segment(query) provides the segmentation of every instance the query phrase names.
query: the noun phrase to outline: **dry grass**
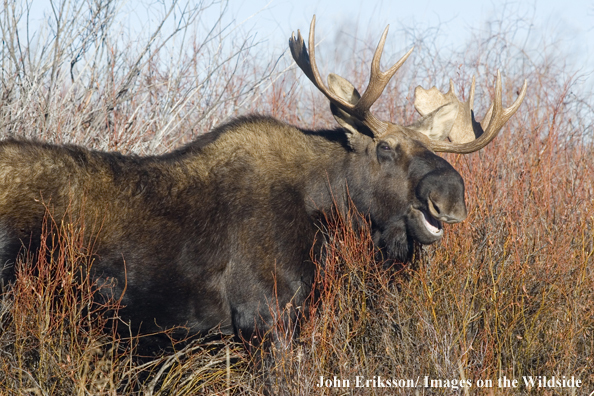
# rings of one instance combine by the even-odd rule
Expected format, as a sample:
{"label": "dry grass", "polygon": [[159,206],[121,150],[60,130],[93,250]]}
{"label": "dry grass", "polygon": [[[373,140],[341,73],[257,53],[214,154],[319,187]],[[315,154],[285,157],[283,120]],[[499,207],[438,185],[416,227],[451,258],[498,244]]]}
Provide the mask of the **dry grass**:
{"label": "dry grass", "polygon": [[[492,394],[589,394],[594,388],[594,183],[592,99],[579,85],[580,76],[562,60],[563,53],[544,39],[535,46],[517,45],[513,38],[525,31],[521,21],[501,18],[487,35],[474,37],[466,49],[446,54],[436,51],[423,33],[413,37],[418,49],[375,107],[379,115],[401,123],[413,120],[412,91],[417,84],[445,86],[450,73],[459,92],[467,92],[471,74],[477,75],[477,114],[484,114],[492,94],[495,69],[505,70],[504,102],[510,104],[525,77],[530,84],[525,102],[498,139],[477,154],[446,156],[465,179],[469,217],[465,222],[447,228],[443,242],[418,250],[413,263],[399,270],[386,269],[374,260],[374,249],[367,227],[352,228],[352,218],[334,218],[329,231],[332,236],[324,262],[319,262],[318,299],[310,302],[312,315],[303,321],[298,341],[273,345],[263,365],[257,364],[243,346],[228,339],[202,339],[188,345],[176,344],[172,352],[152,357],[139,357],[136,340],[116,332],[118,300],[96,301],[97,286],[89,276],[93,250],[83,242],[84,220],[48,218],[45,243],[39,256],[20,258],[16,285],[2,297],[0,316],[0,394],[75,395],[261,394],[265,387],[286,394]],[[14,62],[31,48],[16,48],[10,25],[11,8],[4,7],[2,23],[3,35],[2,60],[1,136],[14,135],[134,152],[161,152],[178,145],[232,115],[256,108],[292,123],[314,128],[334,125],[324,99],[309,90],[306,80],[287,72],[269,85],[270,64],[254,54],[251,40],[230,41],[230,46],[216,46],[229,38],[221,26],[207,37],[196,31],[178,62],[166,63],[166,39],[133,47],[132,42],[104,47],[93,39],[110,31],[91,30],[77,73],[70,79],[69,58],[82,44],[78,40],[62,47],[51,41],[46,48],[66,48],[30,58],[39,60],[30,64]],[[472,388],[355,388],[356,377],[420,381],[431,379],[472,381]],[[582,389],[536,389],[523,386],[522,376],[545,376],[580,378]],[[320,376],[350,380],[350,388],[316,388]],[[367,68],[360,65],[344,72],[358,87],[365,84]],[[519,388],[499,388],[497,378],[520,379]],[[109,2],[100,3],[104,22],[114,23]],[[493,388],[478,389],[478,381],[493,380]],[[362,46],[361,59],[370,59],[370,46]],[[294,329],[275,328],[274,332],[286,334]]]}

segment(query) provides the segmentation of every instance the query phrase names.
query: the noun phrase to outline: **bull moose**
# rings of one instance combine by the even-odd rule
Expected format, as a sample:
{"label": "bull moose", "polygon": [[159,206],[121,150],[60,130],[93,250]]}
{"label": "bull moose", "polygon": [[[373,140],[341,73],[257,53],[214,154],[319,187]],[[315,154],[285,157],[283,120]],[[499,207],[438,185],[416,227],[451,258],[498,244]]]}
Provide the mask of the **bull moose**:
{"label": "bull moose", "polygon": [[414,103],[422,118],[406,127],[377,119],[369,110],[413,49],[386,71],[380,71],[380,60],[388,29],[384,31],[373,57],[369,84],[362,96],[346,79],[331,73],[325,85],[315,64],[315,16],[310,25],[309,53],[299,32],[288,41],[296,65],[330,101],[330,109],[340,127],[332,130],[311,130],[299,128],[269,117],[255,115],[234,119],[173,152],[157,156],[139,156],[97,151],[71,145],[57,145],[14,139],[0,141],[0,256],[3,282],[14,279],[14,262],[25,246],[32,250],[38,247],[48,201],[56,219],[72,209],[101,224],[94,238],[95,256],[92,271],[98,281],[110,279],[110,294],[123,295],[121,315],[136,329],[148,332],[184,325],[192,334],[200,334],[218,327],[223,332],[248,337],[257,329],[268,328],[275,320],[268,304],[299,306],[310,292],[316,267],[311,260],[311,246],[324,247],[323,233],[319,232],[325,213],[345,211],[353,206],[369,220],[377,247],[390,260],[408,261],[414,243],[431,244],[443,237],[442,223],[457,223],[467,218],[463,179],[453,167],[435,152],[472,153],[487,145],[519,107],[526,93],[526,82],[512,107],[502,108],[501,77],[497,76],[494,103],[481,124],[473,119],[474,80],[468,101],[460,103],[452,89],[447,93],[416,87]]}

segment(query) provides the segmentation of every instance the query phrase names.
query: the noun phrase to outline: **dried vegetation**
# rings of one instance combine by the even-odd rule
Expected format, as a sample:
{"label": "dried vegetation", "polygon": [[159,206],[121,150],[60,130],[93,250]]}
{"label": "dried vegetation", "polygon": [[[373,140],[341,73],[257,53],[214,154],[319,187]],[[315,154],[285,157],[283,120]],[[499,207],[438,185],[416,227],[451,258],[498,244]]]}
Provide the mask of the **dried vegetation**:
{"label": "dried vegetation", "polygon": [[[465,222],[447,228],[443,242],[419,250],[413,263],[396,271],[376,264],[368,230],[351,228],[351,218],[334,219],[328,255],[319,265],[325,276],[318,278],[319,295],[297,341],[273,346],[263,366],[255,365],[243,346],[228,339],[204,339],[155,357],[139,356],[137,339],[115,334],[119,300],[96,302],[92,297],[99,286],[88,277],[92,247],[83,245],[84,221],[47,218],[47,241],[37,262],[26,256],[19,258],[17,283],[3,295],[0,313],[0,394],[93,395],[140,394],[144,395],[259,394],[265,387],[286,394],[546,394],[546,390],[522,386],[516,389],[497,388],[497,379],[539,375],[580,378],[582,389],[553,389],[550,394],[587,394],[594,389],[594,182],[592,97],[582,84],[580,72],[565,60],[563,50],[541,37],[537,43],[523,20],[501,16],[459,50],[439,51],[428,32],[405,31],[406,42],[413,40],[417,49],[375,106],[378,115],[403,123],[413,121],[412,95],[415,85],[446,87],[450,75],[458,92],[466,95],[472,75],[477,75],[477,115],[487,112],[497,68],[504,71],[504,103],[511,103],[525,78],[530,88],[521,108],[491,145],[475,154],[446,156],[465,178],[469,216]],[[261,45],[218,21],[209,25],[204,18],[218,3],[201,2],[185,9],[176,3],[155,12],[163,23],[142,37],[127,35],[115,1],[73,2],[57,1],[43,29],[26,36],[27,2],[5,1],[0,15],[1,47],[0,134],[135,153],[163,153],[230,117],[257,109],[298,125],[315,128],[334,125],[324,100],[298,72],[278,72],[277,58],[263,59]],[[473,388],[355,388],[355,376],[412,379],[472,380]],[[374,42],[351,36],[346,45],[357,49],[356,63],[341,63],[340,72],[361,88],[365,83]],[[350,379],[351,388],[316,388],[320,377]],[[478,380],[494,380],[494,388],[477,389]]]}

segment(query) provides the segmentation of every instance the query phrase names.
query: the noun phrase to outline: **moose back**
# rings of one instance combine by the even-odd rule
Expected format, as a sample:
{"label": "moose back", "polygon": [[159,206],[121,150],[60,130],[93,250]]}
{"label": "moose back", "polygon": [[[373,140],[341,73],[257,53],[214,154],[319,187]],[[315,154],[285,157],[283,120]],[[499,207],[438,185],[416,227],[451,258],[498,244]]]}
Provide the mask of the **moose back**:
{"label": "moose back", "polygon": [[269,304],[300,306],[311,290],[315,269],[310,257],[312,246],[323,247],[323,236],[318,232],[325,212],[349,210],[352,204],[369,219],[377,246],[389,260],[408,261],[413,243],[432,244],[443,236],[442,223],[458,223],[466,218],[463,180],[456,170],[434,152],[472,153],[488,144],[519,106],[526,92],[526,83],[513,106],[504,110],[501,103],[501,82],[498,74],[494,104],[482,123],[475,122],[472,110],[474,81],[468,102],[460,103],[451,89],[447,94],[417,87],[414,104],[422,117],[414,125],[402,126],[377,119],[369,110],[411,51],[384,73],[378,67],[387,33],[386,28],[373,58],[369,86],[362,95],[345,79],[331,73],[325,86],[315,64],[314,18],[310,27],[309,54],[300,34],[288,41],[296,64],[328,99],[339,129],[310,131],[264,116],[241,117],[217,128],[176,151],[160,156],[131,156],[89,150],[81,147],[19,140],[0,141],[0,261],[4,283],[14,280],[14,262],[24,245],[35,251],[41,237],[42,225],[48,202],[55,218],[62,218],[68,210],[85,213],[85,218],[102,224],[95,238],[94,276],[100,281],[110,279],[112,295],[123,295],[121,315],[136,329],[151,332],[175,326],[186,326],[193,335],[216,328],[248,338],[257,329],[267,329],[275,319]]}

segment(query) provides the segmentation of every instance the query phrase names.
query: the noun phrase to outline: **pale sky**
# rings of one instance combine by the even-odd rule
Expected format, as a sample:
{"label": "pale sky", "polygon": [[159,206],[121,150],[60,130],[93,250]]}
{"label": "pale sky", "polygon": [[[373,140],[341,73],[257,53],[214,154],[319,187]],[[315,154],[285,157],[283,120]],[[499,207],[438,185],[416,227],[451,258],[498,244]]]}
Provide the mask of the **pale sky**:
{"label": "pale sky", "polygon": [[[522,20],[523,26],[530,26],[531,37],[544,37],[553,40],[584,77],[582,81],[587,81],[588,86],[594,87],[594,0],[534,0],[530,1],[480,0],[228,0],[227,22],[232,21],[246,31],[250,31],[261,43],[258,50],[279,55],[288,48],[287,42],[292,32],[300,29],[306,38],[312,16],[316,13],[317,23],[316,31],[317,43],[326,38],[333,40],[338,29],[350,25],[359,29],[357,37],[374,37],[378,39],[386,25],[390,24],[389,48],[405,51],[412,46],[413,42],[401,42],[403,29],[425,32],[430,28],[439,27],[437,43],[453,49],[462,48],[469,43],[473,33],[485,31],[487,27],[486,22],[511,16]],[[135,15],[134,19],[144,25],[150,20],[151,8],[164,8],[160,1],[148,0],[129,0],[118,3],[121,11]],[[32,16],[33,21],[40,18],[51,10],[48,0],[33,0]],[[214,7],[207,11],[204,23],[215,22],[221,10]],[[179,0],[183,6],[185,0]],[[151,26],[144,30],[151,31]]]}
{"label": "pale sky", "polygon": [[[246,20],[245,25],[254,28],[260,39],[266,40],[275,48],[286,47],[287,39],[292,31],[299,29],[307,34],[312,15],[316,13],[317,23],[316,32],[320,32],[320,38],[325,33],[331,35],[333,30],[348,23],[358,23],[359,29],[377,29],[378,38],[385,26],[390,24],[390,29],[413,28],[420,31],[438,26],[442,42],[453,47],[460,46],[471,37],[471,32],[484,29],[487,20],[500,17],[505,14],[522,18],[531,24],[535,34],[545,34],[563,39],[563,47],[575,56],[580,68],[587,69],[594,69],[594,0],[573,0],[565,1],[551,0],[517,1],[512,2],[473,0],[363,0],[230,0],[229,5],[231,13],[238,22]],[[409,47],[411,43],[403,43],[402,48]],[[504,12],[503,7],[507,8],[508,12]]]}
{"label": "pale sky", "polygon": [[[439,26],[443,40],[453,46],[460,45],[470,37],[471,31],[484,29],[487,20],[510,14],[523,19],[531,23],[535,32],[565,39],[564,47],[578,55],[582,62],[587,62],[594,67],[594,0],[545,0],[521,1],[445,0],[321,0],[230,0],[230,12],[238,22],[250,17],[246,22],[246,26],[253,26],[261,39],[268,40],[272,46],[286,46],[287,39],[293,30],[299,29],[307,34],[312,15],[316,13],[318,32],[330,34],[333,28],[349,23],[358,23],[359,28],[376,28],[378,36],[386,25],[390,24],[392,29],[398,29],[404,26],[422,30],[431,27]],[[511,12],[504,13],[503,7],[507,7]],[[403,43],[403,48],[410,43]]]}
{"label": "pale sky", "polygon": [[[594,65],[594,0],[542,0],[520,1],[492,0],[228,0],[227,18],[243,25],[246,29],[257,33],[258,38],[275,49],[286,48],[288,38],[292,31],[299,29],[307,34],[312,16],[316,13],[318,33],[330,35],[338,28],[350,23],[367,33],[380,35],[386,25],[391,24],[391,32],[406,27],[420,31],[439,26],[440,39],[449,45],[460,46],[475,32],[485,28],[486,21],[506,16],[513,15],[531,23],[535,33],[564,39],[566,48],[574,53],[582,55]],[[133,13],[142,25],[151,14],[150,8],[164,8],[160,1],[148,0],[123,0],[117,3],[120,11]],[[52,11],[48,0],[32,0],[31,19],[35,21]],[[217,6],[209,9],[214,21],[218,14]],[[188,0],[179,0],[182,5]],[[410,43],[403,43],[404,49]]]}

